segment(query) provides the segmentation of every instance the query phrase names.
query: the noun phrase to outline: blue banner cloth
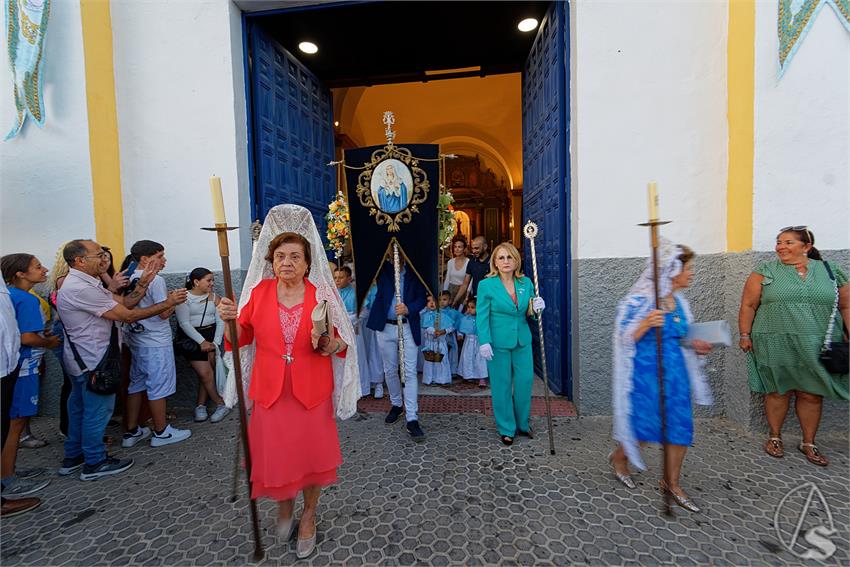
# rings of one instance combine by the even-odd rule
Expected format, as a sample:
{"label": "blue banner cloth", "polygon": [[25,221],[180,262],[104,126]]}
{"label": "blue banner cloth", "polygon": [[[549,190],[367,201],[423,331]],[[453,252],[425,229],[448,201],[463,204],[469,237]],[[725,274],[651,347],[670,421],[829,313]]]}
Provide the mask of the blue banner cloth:
{"label": "blue banner cloth", "polygon": [[850,32],[850,0],[779,0],[777,25],[779,40],[779,77],[781,78],[823,6],[829,4],[847,31]]}
{"label": "blue banner cloth", "polygon": [[42,72],[44,61],[44,43],[51,0],[6,0],[5,7],[8,44],[8,57],[14,83],[13,90],[16,112],[16,124],[4,140],[8,140],[16,136],[22,128],[28,114],[39,127],[43,126],[45,117],[42,93]]}

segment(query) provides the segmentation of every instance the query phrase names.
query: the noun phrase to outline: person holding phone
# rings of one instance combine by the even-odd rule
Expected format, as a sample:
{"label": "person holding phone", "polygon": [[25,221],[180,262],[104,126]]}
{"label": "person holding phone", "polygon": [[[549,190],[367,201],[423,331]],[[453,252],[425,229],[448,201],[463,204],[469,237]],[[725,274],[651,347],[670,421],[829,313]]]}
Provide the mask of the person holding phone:
{"label": "person holding phone", "polygon": [[[191,436],[191,430],[176,428],[166,422],[166,398],[176,393],[176,370],[171,327],[168,320],[175,309],[171,308],[143,320],[131,323],[125,336],[132,354],[126,411],[127,415],[127,429],[122,440],[122,447],[128,448],[151,436],[151,447],[159,447],[183,441]],[[149,264],[166,266],[165,248],[162,244],[148,240],[142,240],[132,244],[131,253],[140,264],[131,279],[141,278]],[[138,303],[142,307],[149,307],[166,298],[168,293],[164,279],[156,274],[151,281],[145,297]],[[153,422],[153,430],[140,426],[138,418],[142,403],[142,392],[146,394]],[[186,298],[186,290],[182,289],[183,297]],[[139,281],[135,288],[143,284]]]}

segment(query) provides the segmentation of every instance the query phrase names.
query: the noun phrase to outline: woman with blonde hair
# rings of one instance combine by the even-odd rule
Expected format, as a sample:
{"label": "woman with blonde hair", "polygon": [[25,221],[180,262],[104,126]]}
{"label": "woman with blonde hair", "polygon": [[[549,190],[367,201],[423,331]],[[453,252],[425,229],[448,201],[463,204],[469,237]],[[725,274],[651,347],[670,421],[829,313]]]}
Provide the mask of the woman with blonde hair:
{"label": "woman with blonde hair", "polygon": [[66,371],[63,359],[64,327],[56,311],[56,301],[57,293],[69,272],[69,266],[63,256],[63,249],[68,242],[64,242],[58,249],[53,266],[46,284],[48,299],[54,315],[51,330],[53,335],[58,337],[63,343],[51,350],[58,361],[63,374],[63,383],[61,388],[59,405],[60,409],[60,435],[63,439],[67,437],[69,420],[68,415],[67,402],[71,393],[72,385],[70,377]]}
{"label": "woman with blonde hair", "polygon": [[494,250],[490,259],[490,273],[478,285],[476,322],[480,344],[479,352],[487,362],[495,421],[503,444],[511,445],[517,433],[533,438],[533,431],[529,422],[533,374],[532,337],[527,318],[537,316],[546,306],[542,298],[535,296],[534,284],[521,272],[521,260],[518,250],[510,243],[500,243]]}

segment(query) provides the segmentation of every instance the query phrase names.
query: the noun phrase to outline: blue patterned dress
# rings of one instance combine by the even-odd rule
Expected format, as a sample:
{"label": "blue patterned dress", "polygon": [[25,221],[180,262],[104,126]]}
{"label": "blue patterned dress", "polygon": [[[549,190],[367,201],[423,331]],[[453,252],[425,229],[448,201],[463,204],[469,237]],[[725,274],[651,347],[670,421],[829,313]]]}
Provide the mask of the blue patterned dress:
{"label": "blue patterned dress", "polygon": [[[686,337],[688,330],[688,322],[680,304],[677,300],[675,311],[665,314],[665,322],[662,332],[666,425],[667,440],[669,444],[691,446],[693,439],[693,423],[690,384],[686,363],[681,351],[680,340]],[[661,443],[661,434],[655,329],[650,329],[636,344],[636,350],[633,362],[633,389],[631,395],[631,422],[635,437],[640,441]]]}

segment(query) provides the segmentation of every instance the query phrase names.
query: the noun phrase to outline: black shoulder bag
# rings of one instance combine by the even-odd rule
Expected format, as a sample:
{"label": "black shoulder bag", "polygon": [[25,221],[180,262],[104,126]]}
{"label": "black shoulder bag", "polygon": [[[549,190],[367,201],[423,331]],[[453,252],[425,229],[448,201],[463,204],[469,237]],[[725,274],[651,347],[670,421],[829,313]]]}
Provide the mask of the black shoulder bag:
{"label": "black shoulder bag", "polygon": [[833,273],[828,263],[824,260],[824,265],[834,286],[835,292],[835,301],[828,325],[825,339],[820,353],[819,358],[826,370],[832,374],[848,374],[848,366],[850,366],[850,352],[847,341],[831,341],[838,307],[839,297],[837,282]]}
{"label": "black shoulder bag", "polygon": [[88,370],[69,335],[66,327],[65,336],[82,373],[88,372],[87,389],[95,394],[104,395],[114,395],[119,389],[122,381],[121,370],[121,362],[117,328],[112,325],[109,345],[106,352],[101,360],[93,370]]}
{"label": "black shoulder bag", "polygon": [[[179,353],[188,356],[192,356],[200,352],[200,345],[192,338],[187,335],[178,322],[176,330],[176,335],[174,341],[175,350]],[[200,325],[196,330],[201,328],[205,328],[204,323],[206,313],[209,301],[209,295],[205,302],[204,308]]]}

